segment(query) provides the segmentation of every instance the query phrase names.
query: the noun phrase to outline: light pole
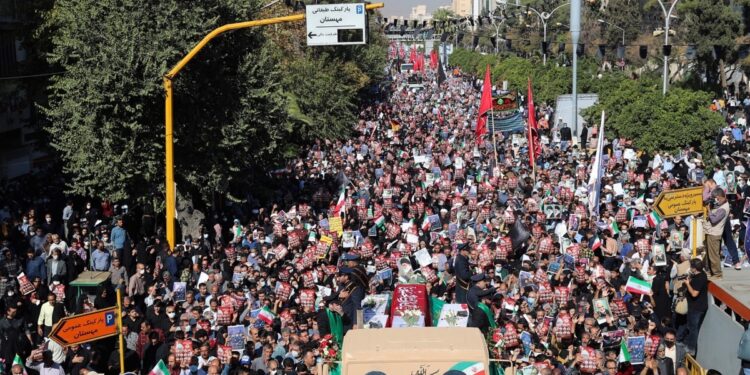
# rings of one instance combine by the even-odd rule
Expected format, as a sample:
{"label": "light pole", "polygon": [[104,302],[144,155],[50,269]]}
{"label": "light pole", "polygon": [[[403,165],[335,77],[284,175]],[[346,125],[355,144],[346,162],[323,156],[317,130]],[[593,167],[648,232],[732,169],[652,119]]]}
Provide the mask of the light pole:
{"label": "light pole", "polygon": [[[625,29],[614,24],[606,21],[602,19],[598,19],[597,22],[605,24],[611,26],[618,29],[622,32],[622,44],[621,44],[624,49],[625,45]],[[623,53],[622,60],[622,68],[624,71],[625,65],[625,60],[624,55]]]}
{"label": "light pole", "polygon": [[625,29],[614,24],[601,19],[596,20],[600,23],[603,23],[616,28],[620,30],[622,33],[622,46],[625,46]]}
{"label": "light pole", "polygon": [[[566,3],[562,4],[555,8],[549,12],[543,11],[541,12],[535,9],[530,7],[526,7],[528,11],[532,12],[538,16],[543,26],[543,41],[546,45],[547,41],[547,22],[556,11],[564,6],[570,5],[570,1]],[[543,50],[543,65],[546,66],[547,54],[546,50]],[[512,4],[504,4],[506,5],[519,6],[519,7],[522,5]]]}
{"label": "light pole", "polygon": [[[664,45],[665,46],[669,45],[669,37],[670,19],[677,3],[680,1],[678,0],[674,0],[668,11],[663,1],[662,0],[658,0],[660,6],[661,6],[665,19],[665,27],[664,32],[665,36]],[[669,68],[668,63],[669,58],[666,53],[664,53],[663,80],[663,95],[666,95],[668,88],[669,72]]]}

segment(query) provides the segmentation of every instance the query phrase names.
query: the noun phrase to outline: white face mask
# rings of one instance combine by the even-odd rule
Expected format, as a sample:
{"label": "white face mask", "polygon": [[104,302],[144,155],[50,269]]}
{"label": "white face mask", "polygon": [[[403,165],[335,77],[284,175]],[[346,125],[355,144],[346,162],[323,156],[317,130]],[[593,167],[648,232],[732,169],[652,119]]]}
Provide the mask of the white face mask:
{"label": "white face mask", "polygon": [[168,312],[167,315],[170,319],[175,317],[175,313],[173,312]]}
{"label": "white face mask", "polygon": [[297,358],[299,354],[298,351],[292,350],[294,351],[290,351],[290,356],[293,358]]}
{"label": "white face mask", "polygon": [[55,260],[56,260],[60,257],[58,255],[54,255],[51,257]]}
{"label": "white face mask", "polygon": [[141,269],[137,272],[139,272],[139,274],[144,274],[145,273],[145,269]]}
{"label": "white face mask", "polygon": [[55,285],[55,286],[60,284],[60,282],[58,281],[53,281],[53,285]]}

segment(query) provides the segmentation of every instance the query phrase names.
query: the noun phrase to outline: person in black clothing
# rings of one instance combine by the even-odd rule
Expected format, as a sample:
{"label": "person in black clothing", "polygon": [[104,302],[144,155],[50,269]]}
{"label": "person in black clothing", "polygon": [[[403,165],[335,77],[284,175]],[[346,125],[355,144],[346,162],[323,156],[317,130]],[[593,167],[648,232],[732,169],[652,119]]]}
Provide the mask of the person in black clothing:
{"label": "person in black clothing", "polygon": [[324,301],[327,305],[325,309],[321,309],[317,312],[316,319],[320,336],[323,337],[331,333],[328,311],[341,316],[342,324],[351,324],[348,317],[344,313],[342,309],[341,302],[338,298],[337,294],[334,293],[324,298]]}
{"label": "person in black clothing", "polygon": [[64,367],[69,370],[69,374],[78,374],[81,369],[86,368],[89,364],[91,356],[90,352],[82,346],[78,345],[73,345],[69,347],[64,364]]}
{"label": "person in black clothing", "polygon": [[479,307],[479,303],[483,304],[492,315],[492,311],[490,307],[492,297],[496,291],[493,287],[488,289],[485,289],[479,292],[477,296],[479,297],[480,301],[475,308],[471,309],[468,324],[469,327],[477,327],[484,334],[486,334],[491,326],[490,319],[488,315],[483,309]]}
{"label": "person in black clothing", "polygon": [[456,292],[455,290],[456,298],[455,297],[456,303],[467,303],[467,293],[469,288],[469,284],[471,276],[471,271],[469,267],[469,259],[468,261],[469,248],[465,245],[459,245],[459,253],[456,257],[453,267],[456,280]]}
{"label": "person in black clothing", "polygon": [[358,282],[363,289],[368,289],[369,279],[366,272],[364,267],[360,265],[360,256],[355,253],[347,253],[342,255],[341,259],[345,262],[345,266],[346,266],[352,269],[352,277],[354,281]]}
{"label": "person in black clothing", "polygon": [[560,130],[561,148],[563,152],[565,152],[570,144],[572,140],[572,136],[571,129],[566,125],[568,124],[563,123],[562,127]]}
{"label": "person in black clothing", "polygon": [[480,301],[479,294],[485,290],[487,286],[487,282],[486,277],[484,273],[480,273],[472,276],[471,280],[474,284],[469,290],[467,294],[467,303],[470,309],[476,308],[476,306]]}
{"label": "person in black clothing", "polygon": [[361,306],[361,302],[364,298],[365,293],[363,288],[356,282],[352,278],[353,269],[346,267],[342,267],[340,270],[340,275],[339,284],[342,286],[338,293],[339,297],[342,301],[341,305],[345,316],[347,317],[347,323],[343,324],[344,334],[350,329],[351,329],[356,318],[356,312]]}
{"label": "person in black clothing", "polygon": [[690,273],[686,285],[688,291],[687,298],[688,305],[687,320],[687,325],[688,333],[684,340],[688,352],[695,355],[699,330],[708,307],[707,289],[708,285],[708,280],[703,268],[703,262],[699,259],[692,259]]}

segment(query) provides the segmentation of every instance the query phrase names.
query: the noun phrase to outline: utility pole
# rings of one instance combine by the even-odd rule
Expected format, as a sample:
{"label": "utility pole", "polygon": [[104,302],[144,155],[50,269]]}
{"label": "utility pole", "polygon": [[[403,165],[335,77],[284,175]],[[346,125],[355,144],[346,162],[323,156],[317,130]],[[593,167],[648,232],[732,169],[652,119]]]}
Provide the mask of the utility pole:
{"label": "utility pole", "polygon": [[[665,23],[664,34],[665,36],[664,43],[665,49],[669,44],[669,38],[670,20],[675,7],[679,0],[674,0],[668,11],[666,7],[662,0],[658,0],[659,4],[661,6],[665,19]],[[668,90],[669,76],[669,58],[666,53],[664,53],[663,60],[663,92],[665,96]],[[663,52],[666,52],[664,49]]]}
{"label": "utility pole", "polygon": [[581,7],[581,0],[571,0],[570,23],[570,28],[573,47],[572,82],[572,108],[573,122],[572,126],[575,136],[579,135],[578,126],[577,80],[577,52],[581,29],[580,23]]}

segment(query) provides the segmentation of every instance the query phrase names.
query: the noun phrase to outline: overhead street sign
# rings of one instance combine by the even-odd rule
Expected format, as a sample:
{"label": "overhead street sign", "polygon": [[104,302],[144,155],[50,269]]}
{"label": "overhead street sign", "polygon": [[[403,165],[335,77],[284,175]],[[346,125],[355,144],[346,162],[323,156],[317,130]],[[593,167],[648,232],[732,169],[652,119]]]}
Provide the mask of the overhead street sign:
{"label": "overhead street sign", "polygon": [[116,335],[118,334],[117,315],[117,307],[112,307],[104,309],[68,317],[62,319],[55,325],[50,333],[50,338],[62,346],[66,346],[84,343]]}
{"label": "overhead street sign", "polygon": [[661,218],[668,218],[678,216],[683,216],[697,214],[703,212],[703,187],[694,187],[674,190],[664,191],[658,196],[654,203],[654,207]]}
{"label": "overhead street sign", "polygon": [[306,6],[306,38],[308,46],[347,45],[365,44],[367,27],[366,8],[364,3],[353,3],[349,4],[331,4],[313,5],[311,4]]}

